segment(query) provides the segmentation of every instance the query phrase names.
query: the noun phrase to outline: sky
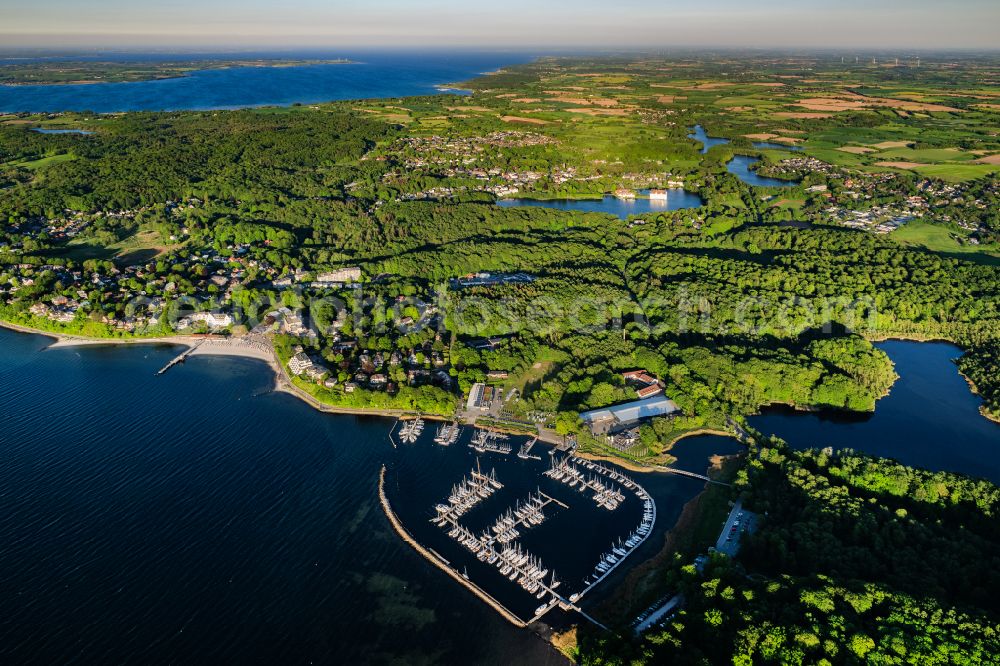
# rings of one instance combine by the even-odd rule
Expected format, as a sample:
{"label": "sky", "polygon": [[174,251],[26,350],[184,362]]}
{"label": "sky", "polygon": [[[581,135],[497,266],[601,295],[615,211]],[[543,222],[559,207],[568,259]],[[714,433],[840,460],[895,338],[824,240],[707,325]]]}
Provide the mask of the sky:
{"label": "sky", "polygon": [[13,47],[243,47],[272,48],[449,47],[558,49],[659,48],[699,46],[856,48],[928,50],[940,48],[1000,49],[1000,0],[490,0],[85,0],[0,0],[0,46]]}

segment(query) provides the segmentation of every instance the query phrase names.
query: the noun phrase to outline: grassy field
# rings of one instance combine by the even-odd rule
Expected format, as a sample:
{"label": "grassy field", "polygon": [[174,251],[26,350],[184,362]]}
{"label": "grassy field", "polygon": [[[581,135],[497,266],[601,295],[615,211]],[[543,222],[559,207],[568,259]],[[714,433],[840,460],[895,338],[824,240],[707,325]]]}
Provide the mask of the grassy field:
{"label": "grassy field", "polygon": [[963,244],[956,237],[960,234],[943,226],[920,220],[915,220],[901,227],[892,233],[891,237],[902,244],[912,246],[921,247],[937,252],[977,262],[1000,265],[1000,245],[984,246],[978,246]]}
{"label": "grassy field", "polygon": [[974,180],[988,175],[1000,173],[1000,166],[983,164],[937,164],[913,168],[913,170],[922,175],[935,178],[954,183],[970,180]]}
{"label": "grassy field", "polygon": [[77,159],[75,155],[68,153],[53,155],[31,160],[24,160],[9,162],[6,164],[9,166],[25,168],[33,171],[57,164],[63,162],[71,161]]}
{"label": "grassy field", "polygon": [[117,263],[127,265],[147,261],[165,252],[180,248],[184,244],[164,244],[158,233],[151,231],[141,231],[110,246],[98,246],[93,244],[86,239],[76,239],[70,242],[63,253],[76,261],[84,261],[90,259],[99,259],[103,260],[114,259]]}
{"label": "grassy field", "polygon": [[897,148],[873,154],[872,157],[882,160],[901,161],[928,163],[964,161],[971,161],[974,156],[956,149],[947,148],[925,149]]}

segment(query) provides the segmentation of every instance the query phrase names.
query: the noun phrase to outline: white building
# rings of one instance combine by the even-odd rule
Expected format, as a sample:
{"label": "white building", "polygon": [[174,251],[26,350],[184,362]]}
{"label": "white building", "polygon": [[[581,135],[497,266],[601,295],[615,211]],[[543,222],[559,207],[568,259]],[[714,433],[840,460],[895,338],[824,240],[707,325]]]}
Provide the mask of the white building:
{"label": "white building", "polygon": [[643,419],[660,416],[666,416],[680,411],[676,404],[663,395],[618,405],[589,411],[580,414],[581,419],[589,425],[594,434],[605,433],[614,428],[635,423]]}
{"label": "white building", "polygon": [[296,354],[289,360],[288,365],[289,370],[295,375],[300,375],[313,367],[313,362],[303,351]]}
{"label": "white building", "polygon": [[200,312],[189,315],[183,318],[178,321],[178,327],[182,329],[191,327],[199,323],[203,323],[211,330],[223,329],[233,325],[234,321],[232,316],[224,313],[204,312]]}

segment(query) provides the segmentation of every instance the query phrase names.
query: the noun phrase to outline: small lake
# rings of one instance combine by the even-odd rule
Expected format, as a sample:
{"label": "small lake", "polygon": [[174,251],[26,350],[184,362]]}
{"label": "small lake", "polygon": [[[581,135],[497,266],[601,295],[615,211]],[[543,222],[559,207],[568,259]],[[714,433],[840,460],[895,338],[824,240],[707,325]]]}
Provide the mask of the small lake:
{"label": "small lake", "polygon": [[95,133],[93,131],[77,129],[59,129],[37,128],[31,128],[31,131],[42,134],[57,135],[69,135],[73,134],[82,135],[91,135]]}
{"label": "small lake", "polygon": [[625,220],[629,215],[636,215],[701,207],[704,203],[700,196],[678,188],[668,189],[667,201],[648,199],[648,190],[641,190],[637,199],[620,199],[611,195],[606,195],[600,199],[538,199],[522,198],[502,199],[497,201],[497,205],[504,207],[541,207],[567,211],[594,212],[611,214]]}
{"label": "small lake", "polygon": [[796,448],[832,447],[836,449],[850,448],[867,453],[896,459],[908,465],[963,473],[1000,483],[1000,425],[986,419],[978,411],[981,401],[970,389],[952,361],[961,355],[961,349],[947,343],[925,343],[905,341],[888,341],[877,345],[890,356],[900,377],[892,388],[890,395],[878,401],[874,415],[863,415],[832,412],[808,413],[781,407],[768,408],[761,415],[749,418],[750,425],[766,434],[775,434]]}
{"label": "small lake", "polygon": [[797,181],[779,179],[762,176],[751,168],[762,160],[760,158],[743,155],[736,155],[727,164],[727,170],[749,185],[760,187],[790,187],[798,184]]}
{"label": "small lake", "polygon": [[[751,167],[760,162],[760,158],[742,155],[736,155],[727,164],[727,170],[749,185],[760,187],[789,187],[798,184],[798,181],[770,178],[758,175]],[[702,143],[702,154],[707,153],[710,148],[717,145],[725,145],[730,143],[729,139],[708,136],[704,128],[700,125],[696,125],[689,137]],[[765,141],[752,143],[755,148],[762,150],[802,151],[800,147]]]}
{"label": "small lake", "polygon": [[737,455],[746,451],[746,447],[733,437],[709,434],[686,437],[677,442],[668,452],[677,459],[670,467],[686,471],[704,475],[710,466],[710,458],[716,455],[727,456]]}

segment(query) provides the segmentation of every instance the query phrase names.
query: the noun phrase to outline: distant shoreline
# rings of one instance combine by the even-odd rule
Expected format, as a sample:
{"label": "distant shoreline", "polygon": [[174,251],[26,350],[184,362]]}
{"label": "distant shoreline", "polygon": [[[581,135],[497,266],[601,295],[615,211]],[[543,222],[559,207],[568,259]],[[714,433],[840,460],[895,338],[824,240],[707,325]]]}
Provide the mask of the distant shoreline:
{"label": "distant shoreline", "polygon": [[[333,59],[331,60],[286,60],[264,61],[258,60],[238,61],[213,61],[209,60],[201,61],[202,66],[193,66],[189,67],[168,61],[161,63],[154,63],[153,67],[159,66],[165,68],[161,74],[151,70],[148,74],[120,80],[110,79],[100,80],[89,78],[74,80],[40,81],[17,79],[6,81],[0,81],[0,86],[21,87],[115,84],[138,83],[185,78],[196,72],[242,68],[281,68],[302,67],[316,65],[334,65],[361,64],[360,62],[348,59]],[[122,65],[137,64],[126,61],[108,63],[94,63],[98,65]],[[72,61],[58,63],[62,65],[71,66],[80,63]],[[0,74],[4,66],[0,65]]]}

